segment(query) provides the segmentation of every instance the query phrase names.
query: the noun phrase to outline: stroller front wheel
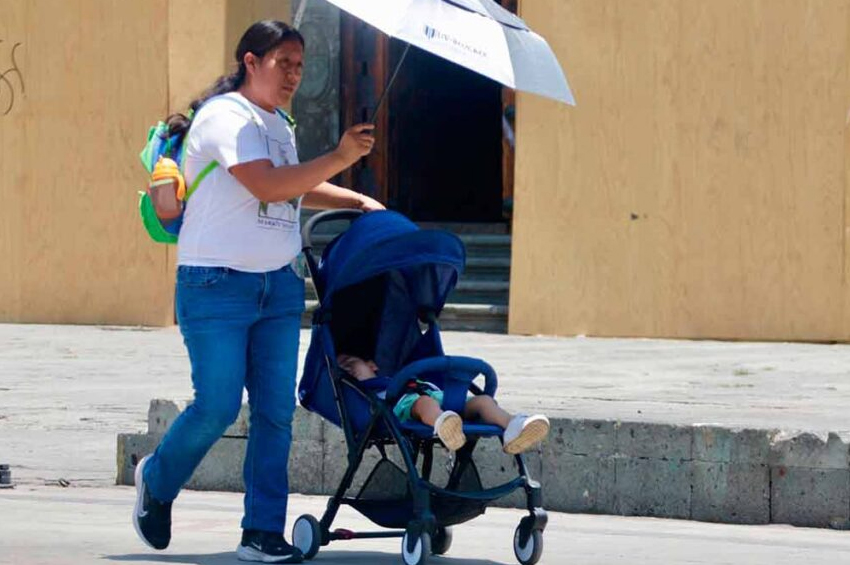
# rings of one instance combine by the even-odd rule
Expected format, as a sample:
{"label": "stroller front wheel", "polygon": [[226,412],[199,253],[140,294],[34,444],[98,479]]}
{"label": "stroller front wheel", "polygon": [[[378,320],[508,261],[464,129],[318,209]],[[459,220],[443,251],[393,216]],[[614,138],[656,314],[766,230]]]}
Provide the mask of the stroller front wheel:
{"label": "stroller front wheel", "polygon": [[433,538],[431,552],[435,555],[443,555],[448,551],[452,543],[453,534],[452,533],[452,529],[448,527],[438,527]]}
{"label": "stroller front wheel", "polygon": [[412,550],[409,547],[409,537],[411,534],[410,530],[407,530],[402,539],[402,558],[405,565],[425,565],[428,557],[431,553],[431,536],[426,532],[422,532],[416,540]]}
{"label": "stroller front wheel", "polygon": [[542,532],[536,529],[531,531],[525,545],[521,544],[523,524],[516,527],[513,544],[515,556],[522,565],[533,565],[538,562],[542,554],[543,548],[543,543]]}
{"label": "stroller front wheel", "polygon": [[318,552],[321,542],[321,528],[317,519],[311,515],[306,514],[299,517],[295,522],[293,526],[292,535],[293,545],[301,551],[305,560],[312,559]]}

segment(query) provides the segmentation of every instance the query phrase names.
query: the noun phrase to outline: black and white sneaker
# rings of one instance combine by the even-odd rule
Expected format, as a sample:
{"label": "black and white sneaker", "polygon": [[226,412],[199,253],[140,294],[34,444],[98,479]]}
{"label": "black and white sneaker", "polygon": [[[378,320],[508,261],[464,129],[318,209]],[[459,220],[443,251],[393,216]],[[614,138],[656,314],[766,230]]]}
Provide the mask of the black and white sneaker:
{"label": "black and white sneaker", "polygon": [[304,559],[301,551],[285,541],[282,533],[253,530],[243,530],[242,540],[237,550],[237,555],[240,560],[245,561],[272,563],[301,563]]}
{"label": "black and white sneaker", "polygon": [[164,503],[157,500],[150,495],[143,479],[143,468],[150,456],[145,456],[137,465],[135,472],[135,482],[137,493],[137,497],[133,515],[133,523],[136,531],[141,540],[152,549],[163,550],[169,545],[171,534],[171,502]]}

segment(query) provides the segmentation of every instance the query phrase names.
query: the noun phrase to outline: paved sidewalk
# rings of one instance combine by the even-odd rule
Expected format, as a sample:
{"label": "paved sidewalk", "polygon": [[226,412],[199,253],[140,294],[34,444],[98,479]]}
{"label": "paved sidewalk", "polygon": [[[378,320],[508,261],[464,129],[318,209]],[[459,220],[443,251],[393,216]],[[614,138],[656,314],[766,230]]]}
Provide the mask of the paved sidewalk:
{"label": "paved sidewalk", "polygon": [[[496,367],[500,380],[498,397],[508,409],[544,412],[554,417],[680,424],[708,423],[754,428],[831,432],[850,430],[850,345],[803,344],[523,337],[487,334],[444,332],[444,346],[449,354],[480,356]],[[16,480],[36,484],[63,478],[79,484],[114,485],[116,435],[146,431],[149,402],[153,398],[184,400],[192,397],[188,362],[178,330],[73,326],[0,325],[0,463],[12,463]],[[310,335],[302,331],[302,359]]]}
{"label": "paved sidewalk", "polygon": [[[238,539],[241,499],[239,494],[184,491],[175,503],[172,545],[162,553],[150,550],[137,539],[129,519],[135,491],[127,487],[89,488],[36,487],[0,491],[0,508],[3,514],[0,524],[0,565],[65,565],[112,564],[237,565],[234,549]],[[776,526],[735,526],[671,520],[552,513],[544,538],[542,565],[763,565],[838,564],[850,562],[850,537],[845,532]],[[454,541],[447,556],[431,558],[432,565],[483,565],[516,564],[511,547],[511,534],[523,512],[490,508],[484,516],[454,528]],[[353,564],[400,565],[400,539],[337,541],[319,551],[314,564],[343,565]],[[325,498],[293,495],[290,500],[289,525],[301,513],[319,514],[325,506]],[[342,508],[339,526],[369,530],[367,522],[348,509]]]}

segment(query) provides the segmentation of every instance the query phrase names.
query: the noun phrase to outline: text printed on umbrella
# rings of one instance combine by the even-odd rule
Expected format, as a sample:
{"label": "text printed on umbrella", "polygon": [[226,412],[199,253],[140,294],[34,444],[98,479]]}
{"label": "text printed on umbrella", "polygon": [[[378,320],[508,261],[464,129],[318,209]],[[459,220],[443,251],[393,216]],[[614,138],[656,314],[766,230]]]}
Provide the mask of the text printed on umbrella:
{"label": "text printed on umbrella", "polygon": [[441,31],[425,24],[424,29],[425,36],[430,40],[435,41],[439,41],[446,43],[455,47],[484,58],[488,57],[488,53],[485,51],[462,41],[456,37]]}

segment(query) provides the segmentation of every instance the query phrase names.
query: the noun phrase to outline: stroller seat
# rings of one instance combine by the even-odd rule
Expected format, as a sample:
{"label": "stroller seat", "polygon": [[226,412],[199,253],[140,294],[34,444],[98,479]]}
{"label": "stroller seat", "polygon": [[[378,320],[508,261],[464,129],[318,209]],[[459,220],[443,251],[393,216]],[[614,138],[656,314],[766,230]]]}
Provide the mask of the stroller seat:
{"label": "stroller seat", "polygon": [[[500,437],[504,431],[498,426],[487,424],[477,424],[464,422],[463,427],[464,434],[469,437]],[[401,430],[422,439],[426,439],[434,435],[434,428],[419,422],[410,421],[401,423]]]}
{"label": "stroller seat", "polygon": [[[490,424],[482,424],[463,422],[463,433],[470,437],[475,437],[479,438],[488,437],[500,437],[504,431],[498,426]],[[415,421],[407,421],[405,422],[400,422],[400,427],[403,432],[408,433],[418,438],[426,439],[434,436],[434,427]],[[379,377],[358,383],[358,386],[365,391],[378,395],[385,394],[387,389],[391,382],[391,379],[384,377]],[[388,402],[388,408],[392,409]]]}

